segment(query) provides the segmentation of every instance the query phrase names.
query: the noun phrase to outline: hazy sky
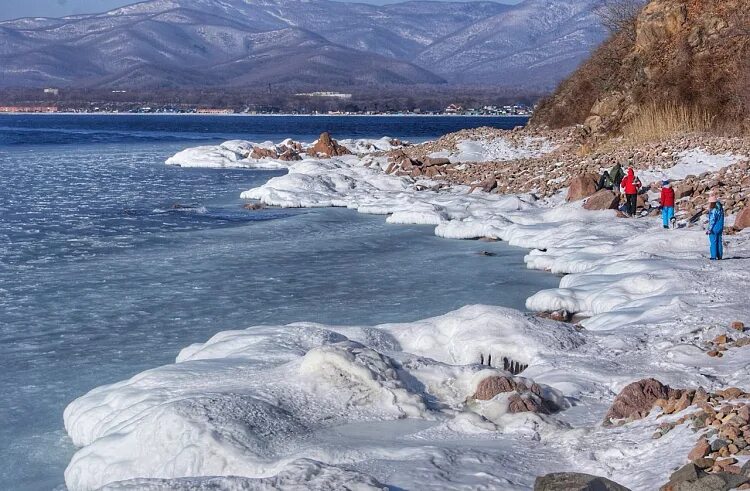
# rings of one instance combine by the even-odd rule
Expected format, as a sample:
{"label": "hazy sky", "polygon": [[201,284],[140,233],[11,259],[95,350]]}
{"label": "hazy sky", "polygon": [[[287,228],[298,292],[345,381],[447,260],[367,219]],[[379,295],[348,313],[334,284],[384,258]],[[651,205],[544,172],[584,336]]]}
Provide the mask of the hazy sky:
{"label": "hazy sky", "polygon": [[[119,6],[136,3],[134,0],[0,0],[0,20],[14,19],[19,17],[38,16],[56,17],[73,14],[103,12]],[[377,4],[393,3],[398,0],[357,0],[363,2]],[[522,0],[495,0],[501,3],[518,3]]]}

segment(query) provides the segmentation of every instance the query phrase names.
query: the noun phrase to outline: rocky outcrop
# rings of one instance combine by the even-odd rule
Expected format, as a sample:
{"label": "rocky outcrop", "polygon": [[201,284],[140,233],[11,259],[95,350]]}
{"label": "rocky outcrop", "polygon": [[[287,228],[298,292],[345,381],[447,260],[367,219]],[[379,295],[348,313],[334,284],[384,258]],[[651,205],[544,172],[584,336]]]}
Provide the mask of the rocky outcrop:
{"label": "rocky outcrop", "polygon": [[[386,169],[386,173],[402,176],[410,176],[416,178],[422,177],[436,179],[444,178],[452,166],[449,160],[445,158],[436,158],[427,156],[423,156],[419,158],[413,158],[408,155],[403,148],[389,152],[388,157],[388,165]],[[483,186],[480,187],[489,193],[495,186]]]}
{"label": "rocky outcrop", "polygon": [[309,155],[321,157],[331,157],[352,154],[349,150],[331,138],[330,132],[323,132],[315,143],[307,152]]}
{"label": "rocky outcrop", "polygon": [[251,158],[260,160],[263,159],[267,159],[287,161],[297,161],[302,160],[301,154],[304,150],[301,144],[290,140],[286,140],[278,145],[271,147],[266,147],[254,146],[249,156]]}
{"label": "rocky outcrop", "polygon": [[570,181],[566,201],[577,201],[592,195],[597,191],[597,183],[599,178],[598,174],[590,173],[574,176]]}
{"label": "rocky outcrop", "polygon": [[629,489],[606,478],[580,473],[573,473],[563,472],[549,474],[536,478],[534,486],[534,491],[629,491]]}
{"label": "rocky outcrop", "polygon": [[577,124],[585,126],[585,132],[591,135],[619,133],[627,123],[651,105],[687,107],[715,115],[717,124],[739,129],[747,129],[750,104],[747,95],[750,90],[750,81],[745,68],[750,60],[750,11],[745,0],[651,0],[633,22],[606,42],[569,78],[560,85],[554,95],[541,103],[532,120],[533,126],[557,128]]}

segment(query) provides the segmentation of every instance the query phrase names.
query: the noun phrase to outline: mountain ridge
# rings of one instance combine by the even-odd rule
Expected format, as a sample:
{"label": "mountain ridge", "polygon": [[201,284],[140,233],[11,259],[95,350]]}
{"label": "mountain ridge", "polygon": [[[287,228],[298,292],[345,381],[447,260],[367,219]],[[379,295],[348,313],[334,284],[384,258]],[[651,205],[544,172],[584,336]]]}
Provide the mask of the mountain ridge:
{"label": "mountain ridge", "polygon": [[[485,1],[467,2],[412,1],[382,6],[324,0],[310,2],[299,0],[148,0],[102,13],[55,18],[26,18],[0,22],[0,86],[78,85],[96,87],[144,87],[204,85],[235,86],[248,83],[270,83],[337,86],[386,83],[407,84],[478,83],[486,84],[551,86],[570,72],[604,36],[591,11],[596,0],[527,0],[514,6]],[[529,37],[524,31],[540,34]]]}

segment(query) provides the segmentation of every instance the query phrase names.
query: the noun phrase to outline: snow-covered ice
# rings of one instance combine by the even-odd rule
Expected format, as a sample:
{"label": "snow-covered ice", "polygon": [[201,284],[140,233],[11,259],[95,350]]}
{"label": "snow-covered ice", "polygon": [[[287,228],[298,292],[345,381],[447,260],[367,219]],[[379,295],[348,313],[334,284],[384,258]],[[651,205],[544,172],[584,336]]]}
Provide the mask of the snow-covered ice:
{"label": "snow-covered ice", "polygon": [[504,138],[498,138],[491,140],[464,140],[457,144],[457,151],[452,152],[446,150],[429,154],[433,157],[448,157],[452,163],[459,163],[463,162],[476,163],[538,157],[555,150],[557,146],[545,138],[535,137],[523,137],[521,145]]}
{"label": "snow-covered ice", "polygon": [[[66,482],[71,490],[88,490],[111,484],[112,489],[209,488],[225,475],[237,489],[253,489],[275,479],[287,486],[335,487],[345,479],[365,490],[387,485],[408,489],[531,489],[535,476],[551,471],[578,471],[607,476],[635,490],[650,490],[665,482],[670,472],[683,463],[697,436],[684,426],[655,441],[656,415],[613,429],[600,424],[615,394],[630,381],[650,376],[676,387],[716,388],[745,383],[750,370],[741,349],[727,351],[722,359],[707,357],[701,343],[729,330],[731,320],[748,321],[750,238],[747,232],[728,238],[727,262],[708,262],[706,238],[700,227],[664,231],[656,219],[617,219],[613,211],[587,212],[577,202],[546,207],[529,197],[468,193],[463,185],[441,190],[420,190],[410,178],[385,175],[383,158],[346,157],[290,163],[289,173],[243,193],[243,197],[283,207],[341,206],[365,213],[388,215],[388,222],[431,224],[440,237],[463,239],[489,237],[530,249],[526,266],[565,275],[557,288],[538,292],[526,301],[529,311],[565,310],[585,316],[579,327],[500,307],[476,305],[413,323],[372,326],[335,326],[305,323],[259,326],[218,333],[205,343],[185,347],[174,364],[149,370],[125,381],[97,388],[71,403],[65,411],[66,430],[80,448],[66,470]],[[483,377],[506,373],[496,364],[505,357],[529,366],[519,376],[542,385],[545,396],[558,402],[563,411],[552,415],[509,414],[505,393],[487,402],[470,399]],[[697,160],[686,157],[684,172],[699,172]],[[709,157],[703,166],[723,165]],[[492,357],[493,367],[479,363]]]}
{"label": "snow-covered ice", "polygon": [[680,153],[678,161],[674,166],[663,169],[652,169],[644,171],[640,171],[639,175],[644,183],[658,182],[663,179],[674,180],[681,180],[690,175],[699,175],[705,172],[714,172],[739,162],[747,158],[741,155],[735,155],[730,153],[718,155],[713,154],[701,148],[694,148]]}

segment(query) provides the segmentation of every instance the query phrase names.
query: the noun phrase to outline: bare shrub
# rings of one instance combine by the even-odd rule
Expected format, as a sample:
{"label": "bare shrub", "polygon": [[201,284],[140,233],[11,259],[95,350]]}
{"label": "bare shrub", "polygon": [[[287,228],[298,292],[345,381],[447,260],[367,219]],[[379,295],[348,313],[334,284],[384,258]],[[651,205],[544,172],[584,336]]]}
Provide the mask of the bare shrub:
{"label": "bare shrub", "polygon": [[638,14],[645,4],[645,0],[601,0],[594,10],[602,24],[611,34],[624,33],[634,40],[636,33],[636,19]]}
{"label": "bare shrub", "polygon": [[681,133],[706,132],[713,128],[716,116],[704,108],[673,103],[660,104],[652,103],[641,108],[638,113],[623,129],[623,134],[632,141],[640,142],[663,139]]}

